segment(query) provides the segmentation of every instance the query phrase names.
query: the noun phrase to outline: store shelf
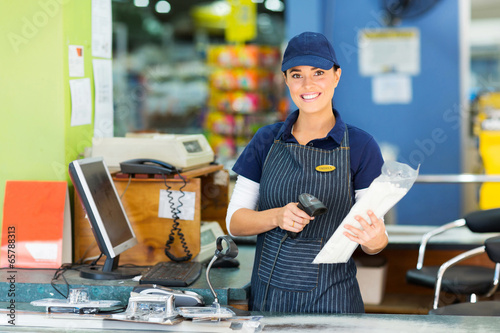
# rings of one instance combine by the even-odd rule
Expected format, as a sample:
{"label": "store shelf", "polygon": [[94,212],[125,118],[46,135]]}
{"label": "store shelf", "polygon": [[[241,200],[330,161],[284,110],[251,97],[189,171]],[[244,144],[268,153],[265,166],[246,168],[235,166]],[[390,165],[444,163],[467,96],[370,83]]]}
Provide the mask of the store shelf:
{"label": "store shelf", "polygon": [[255,45],[214,45],[209,48],[207,55],[207,66],[211,69],[209,77],[209,94],[208,111],[204,122],[204,126],[209,141],[220,162],[225,164],[233,162],[260,127],[278,121],[280,114],[277,110],[277,106],[282,98],[283,92],[275,85],[276,75],[280,74],[278,69],[280,54],[279,49],[274,47]]}

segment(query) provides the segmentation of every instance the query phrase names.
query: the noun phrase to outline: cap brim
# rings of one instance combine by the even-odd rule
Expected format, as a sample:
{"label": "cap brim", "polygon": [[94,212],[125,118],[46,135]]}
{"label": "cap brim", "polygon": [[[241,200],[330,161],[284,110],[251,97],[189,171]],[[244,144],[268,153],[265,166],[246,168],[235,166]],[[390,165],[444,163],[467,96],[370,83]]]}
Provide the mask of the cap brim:
{"label": "cap brim", "polygon": [[334,64],[334,62],[318,56],[310,55],[305,55],[299,56],[293,58],[282,64],[281,69],[283,72],[293,67],[300,66],[310,66],[323,69],[328,70],[332,68]]}

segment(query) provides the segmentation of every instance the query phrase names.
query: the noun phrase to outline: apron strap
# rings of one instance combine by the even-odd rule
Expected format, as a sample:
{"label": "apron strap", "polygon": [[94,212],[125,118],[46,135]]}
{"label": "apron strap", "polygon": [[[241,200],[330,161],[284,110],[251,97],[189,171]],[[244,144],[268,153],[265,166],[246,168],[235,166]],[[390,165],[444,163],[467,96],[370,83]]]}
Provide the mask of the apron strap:
{"label": "apron strap", "polygon": [[340,145],[341,148],[346,148],[350,147],[349,141],[349,137],[348,133],[347,124],[345,124],[345,129],[343,138]]}

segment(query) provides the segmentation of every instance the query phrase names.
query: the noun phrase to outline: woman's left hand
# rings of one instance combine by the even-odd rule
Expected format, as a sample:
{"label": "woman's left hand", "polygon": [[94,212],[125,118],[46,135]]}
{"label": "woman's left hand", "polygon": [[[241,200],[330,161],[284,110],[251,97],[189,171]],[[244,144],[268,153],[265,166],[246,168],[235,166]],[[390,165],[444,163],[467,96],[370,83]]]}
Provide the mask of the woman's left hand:
{"label": "woman's left hand", "polygon": [[345,227],[349,232],[344,232],[344,235],[351,240],[361,245],[364,252],[368,254],[375,254],[383,250],[388,245],[388,238],[387,236],[384,221],[376,217],[376,215],[370,209],[367,213],[371,221],[371,225],[360,216],[358,215],[354,217],[360,224],[360,228],[346,224]]}

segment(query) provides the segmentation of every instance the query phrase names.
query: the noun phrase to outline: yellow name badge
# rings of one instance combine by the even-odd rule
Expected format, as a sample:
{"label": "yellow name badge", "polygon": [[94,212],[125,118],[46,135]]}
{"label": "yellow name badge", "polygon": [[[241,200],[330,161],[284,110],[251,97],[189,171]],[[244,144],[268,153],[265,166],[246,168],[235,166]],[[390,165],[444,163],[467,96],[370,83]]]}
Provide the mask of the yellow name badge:
{"label": "yellow name badge", "polygon": [[315,170],[321,172],[330,172],[335,170],[336,168],[335,166],[329,165],[320,165],[315,168]]}

